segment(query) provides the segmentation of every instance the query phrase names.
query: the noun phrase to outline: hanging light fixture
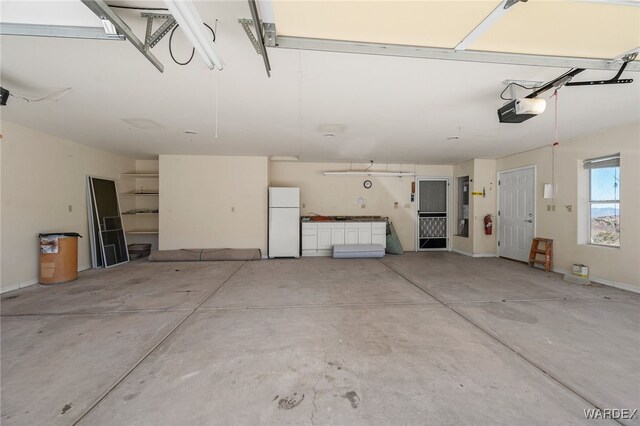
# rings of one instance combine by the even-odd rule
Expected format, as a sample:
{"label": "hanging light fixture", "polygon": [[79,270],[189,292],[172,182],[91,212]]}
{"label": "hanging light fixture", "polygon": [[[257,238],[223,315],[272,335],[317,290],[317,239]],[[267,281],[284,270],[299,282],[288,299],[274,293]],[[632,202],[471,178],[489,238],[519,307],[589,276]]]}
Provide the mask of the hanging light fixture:
{"label": "hanging light fixture", "polygon": [[367,176],[390,177],[412,177],[416,174],[412,172],[399,172],[377,171],[361,171],[349,170],[347,171],[324,171],[322,175],[329,176],[343,175],[352,176]]}
{"label": "hanging light fixture", "polygon": [[[392,171],[377,171],[371,170],[374,164],[374,160],[370,160],[370,165],[366,169],[362,170],[356,170],[334,171],[324,171],[323,174],[325,176],[334,176],[338,175],[357,176],[367,176],[390,177],[408,177],[415,176],[415,172],[404,172],[400,171],[396,172]],[[387,168],[388,170],[388,163]]]}
{"label": "hanging light fixture", "polygon": [[185,35],[196,49],[209,69],[215,69],[222,70],[224,65],[222,61],[215,51],[213,41],[205,26],[201,17],[194,5],[190,0],[165,0],[165,3],[171,14],[175,19]]}

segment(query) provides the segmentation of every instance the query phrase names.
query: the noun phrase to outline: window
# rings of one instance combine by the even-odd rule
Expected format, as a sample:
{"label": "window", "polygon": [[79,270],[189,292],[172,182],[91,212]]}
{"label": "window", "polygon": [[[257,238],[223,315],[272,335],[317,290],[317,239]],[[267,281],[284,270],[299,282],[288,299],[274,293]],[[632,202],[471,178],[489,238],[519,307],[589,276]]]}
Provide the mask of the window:
{"label": "window", "polygon": [[619,154],[584,161],[584,167],[589,171],[589,219],[590,235],[589,240],[590,244],[618,247],[620,246],[620,158]]}

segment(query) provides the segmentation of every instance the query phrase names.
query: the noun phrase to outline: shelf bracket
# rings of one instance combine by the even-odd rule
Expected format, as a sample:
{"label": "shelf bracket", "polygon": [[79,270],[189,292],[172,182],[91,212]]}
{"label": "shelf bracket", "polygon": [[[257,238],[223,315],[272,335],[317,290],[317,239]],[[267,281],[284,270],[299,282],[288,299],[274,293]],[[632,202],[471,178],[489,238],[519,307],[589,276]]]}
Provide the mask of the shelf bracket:
{"label": "shelf bracket", "polygon": [[256,30],[256,34],[254,36],[254,32],[251,27],[255,28],[254,19],[239,18],[238,21],[243,28],[248,38],[258,55],[263,56],[268,77],[270,77],[270,65],[266,51],[266,47],[276,47],[276,38],[275,23],[262,23],[262,43],[257,39],[259,31]]}
{"label": "shelf bracket", "polygon": [[[147,19],[146,33],[145,36],[144,49],[147,51],[152,48],[173,28],[177,25],[177,23],[173,16],[169,14],[161,14],[141,12],[141,17]],[[164,23],[154,32],[152,34],[153,22],[154,19],[165,19]]]}
{"label": "shelf bracket", "polygon": [[258,55],[261,55],[262,53],[260,46],[252,31],[251,26],[253,26],[253,20],[244,18],[239,18],[238,21],[241,25],[255,50]]}
{"label": "shelf bracket", "polygon": [[[276,43],[275,24],[263,24],[260,19],[257,6],[255,0],[248,0],[250,10],[252,15],[252,19],[246,19],[242,18],[238,19],[251,43],[258,54],[258,55],[262,56],[267,75],[269,78],[271,69],[268,55],[266,50],[266,46],[274,47]],[[254,27],[255,33],[251,30],[250,26]]]}

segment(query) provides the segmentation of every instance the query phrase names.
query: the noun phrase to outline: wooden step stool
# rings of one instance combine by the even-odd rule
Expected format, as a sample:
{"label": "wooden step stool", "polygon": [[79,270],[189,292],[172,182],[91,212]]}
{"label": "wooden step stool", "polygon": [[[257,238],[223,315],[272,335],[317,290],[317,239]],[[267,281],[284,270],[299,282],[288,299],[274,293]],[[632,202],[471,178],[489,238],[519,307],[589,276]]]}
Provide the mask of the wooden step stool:
{"label": "wooden step stool", "polygon": [[[550,272],[553,268],[553,239],[541,238],[533,238],[530,251],[528,264],[532,267],[537,263],[539,264],[543,264],[546,272]],[[536,259],[538,254],[542,254],[546,255],[544,259]],[[540,243],[544,243],[544,247],[542,250],[540,247]]]}

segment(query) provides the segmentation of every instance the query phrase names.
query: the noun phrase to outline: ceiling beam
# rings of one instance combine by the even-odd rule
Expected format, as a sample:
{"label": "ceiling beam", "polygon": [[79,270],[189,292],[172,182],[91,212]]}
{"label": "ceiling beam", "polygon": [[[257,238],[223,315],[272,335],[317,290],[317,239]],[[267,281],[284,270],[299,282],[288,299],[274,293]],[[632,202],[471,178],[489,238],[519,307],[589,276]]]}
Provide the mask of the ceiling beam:
{"label": "ceiling beam", "polygon": [[[620,63],[611,59],[594,59],[574,57],[566,57],[494,52],[467,50],[458,50],[441,48],[347,41],[324,39],[295,37],[285,36],[277,36],[272,46],[268,42],[267,46],[278,48],[360,54],[433,59],[514,65],[551,67],[566,68],[582,68],[596,70],[619,70]],[[627,66],[626,71],[640,71],[640,61],[635,61]]]}
{"label": "ceiling beam", "polygon": [[64,25],[53,25],[14,23],[0,23],[0,35],[29,36],[47,37],[68,38],[92,39],[107,40],[124,40],[124,36],[120,35],[111,35],[106,33],[103,27],[68,26]]}
{"label": "ceiling beam", "polygon": [[577,1],[589,3],[594,3],[609,4],[619,6],[627,6],[640,7],[640,2],[637,0],[577,0]]}
{"label": "ceiling beam", "polygon": [[81,0],[83,4],[84,4],[102,20],[107,19],[115,26],[120,33],[124,34],[129,41],[161,72],[163,72],[164,68],[163,64],[148,50],[145,48],[145,44],[137,37],[123,20],[102,0]]}
{"label": "ceiling beam", "polygon": [[500,18],[504,16],[510,7],[521,1],[522,0],[504,0],[488,15],[469,33],[454,47],[454,50],[464,50],[497,22]]}
{"label": "ceiling beam", "polygon": [[269,78],[271,69],[269,60],[265,45],[265,41],[263,35],[263,26],[259,14],[256,2],[255,0],[248,0],[249,7],[251,12],[255,30],[255,36],[260,52],[258,53],[262,56],[266,72]]}

